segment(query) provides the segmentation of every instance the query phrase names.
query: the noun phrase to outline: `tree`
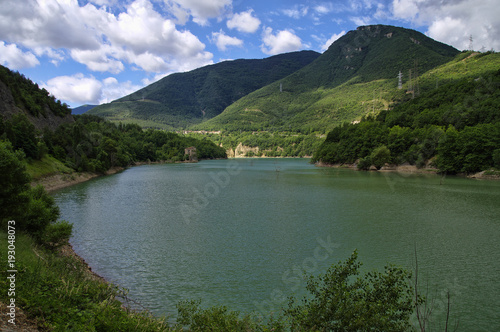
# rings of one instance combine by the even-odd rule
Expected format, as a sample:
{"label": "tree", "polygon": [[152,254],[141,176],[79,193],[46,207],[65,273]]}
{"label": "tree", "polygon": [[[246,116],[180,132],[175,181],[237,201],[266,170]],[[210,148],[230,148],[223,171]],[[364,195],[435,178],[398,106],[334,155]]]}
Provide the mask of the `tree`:
{"label": "tree", "polygon": [[312,296],[303,300],[301,304],[295,304],[295,298],[291,299],[286,314],[290,318],[292,330],[305,331],[406,331],[410,326],[410,317],[415,307],[415,299],[410,282],[412,273],[394,266],[386,266],[384,272],[370,272],[361,277],[359,271],[361,264],[357,261],[358,255],[356,250],[350,258],[333,266],[323,275],[309,278],[306,288]]}
{"label": "tree", "polygon": [[24,159],[24,155],[22,151],[14,151],[11,142],[0,141],[0,221],[6,221],[6,219],[14,219],[19,217],[22,213],[26,204],[28,203],[29,199],[25,192],[29,190],[29,186],[31,179],[26,171],[26,167],[23,160]]}
{"label": "tree", "polygon": [[36,131],[34,126],[23,113],[15,114],[10,121],[10,129],[7,135],[9,139],[12,143],[15,149],[23,149],[25,153],[28,158],[38,159],[39,154],[36,135]]}
{"label": "tree", "polygon": [[500,170],[500,149],[496,149],[493,153],[492,157],[493,157],[494,168],[495,167]]}
{"label": "tree", "polygon": [[391,158],[391,153],[389,149],[384,145],[373,150],[373,151],[370,157],[373,165],[379,170],[381,168],[387,163],[390,162]]}
{"label": "tree", "polygon": [[71,235],[72,225],[66,222],[56,222],[59,215],[59,210],[55,202],[53,197],[48,194],[42,186],[31,188],[30,185],[31,178],[27,172],[24,162],[24,154],[20,151],[13,151],[12,146],[9,142],[4,142],[0,141],[0,206],[2,207],[0,211],[0,224],[4,224],[7,220],[14,220],[16,223],[16,229],[30,234],[38,241],[45,244],[54,245],[67,241]]}

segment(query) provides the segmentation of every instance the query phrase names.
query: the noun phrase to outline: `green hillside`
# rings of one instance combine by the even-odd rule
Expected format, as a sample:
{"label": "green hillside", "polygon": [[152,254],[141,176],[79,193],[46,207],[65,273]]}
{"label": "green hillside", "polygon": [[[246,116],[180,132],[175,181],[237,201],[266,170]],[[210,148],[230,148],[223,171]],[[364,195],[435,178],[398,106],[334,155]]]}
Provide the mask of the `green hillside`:
{"label": "green hillside", "polygon": [[86,104],[72,109],[71,112],[74,115],[79,115],[83,114],[87,112],[93,108],[97,106],[98,105],[90,105]]}
{"label": "green hillside", "polygon": [[357,163],[359,169],[367,169],[373,165],[380,169],[385,163],[396,164],[407,163],[418,167],[433,166],[446,173],[473,173],[493,168],[500,168],[500,54],[464,52],[452,61],[428,72],[421,77],[421,94],[413,99],[401,102],[390,110],[381,112],[378,116],[365,118],[358,124],[345,124],[336,128],[329,133],[325,141],[314,155],[313,160],[331,164]]}
{"label": "green hillside", "polygon": [[[56,99],[45,89],[40,89],[38,85],[20,73],[12,71],[5,67],[0,65],[0,81],[3,85],[0,90],[8,91],[8,96],[2,95],[0,111],[2,116],[8,113],[15,113],[14,107],[25,111],[32,116],[36,117],[40,116],[47,117],[48,113],[52,113],[56,116],[63,117],[71,113],[67,105]],[[11,106],[9,102],[11,97],[13,101]]]}
{"label": "green hillside", "polygon": [[459,53],[452,47],[433,40],[416,31],[390,26],[377,25],[361,27],[348,33],[332,44],[328,50],[309,65],[286,77],[252,93],[232,104],[220,115],[195,127],[199,129],[215,129],[255,131],[260,130],[281,130],[305,132],[317,131],[324,132],[346,121],[352,121],[371,111],[379,111],[387,108],[394,100],[398,84],[397,74],[403,72],[405,82],[409,81],[409,69],[414,77],[451,60]]}
{"label": "green hillside", "polygon": [[227,61],[207,66],[185,73],[178,73],[170,75],[157,82],[109,104],[102,105],[92,109],[88,113],[105,117],[112,121],[128,123],[133,122],[137,123],[144,127],[159,127],[168,129],[179,128],[185,128],[191,124],[200,122],[218,115],[229,105],[247,94],[286,76],[307,65],[318,57],[319,53],[311,51],[302,51],[278,55],[264,59]]}

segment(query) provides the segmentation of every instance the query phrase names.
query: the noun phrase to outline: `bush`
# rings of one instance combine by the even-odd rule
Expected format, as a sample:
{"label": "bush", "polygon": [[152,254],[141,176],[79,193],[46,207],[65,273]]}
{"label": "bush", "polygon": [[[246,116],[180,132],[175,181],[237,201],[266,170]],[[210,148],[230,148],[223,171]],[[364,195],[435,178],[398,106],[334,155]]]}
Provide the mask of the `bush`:
{"label": "bush", "polygon": [[370,156],[366,156],[368,157],[362,158],[360,159],[357,165],[358,170],[369,170],[372,164],[372,161]]}
{"label": "bush", "polygon": [[291,321],[293,331],[406,331],[410,326],[409,319],[415,308],[413,290],[410,285],[411,273],[395,266],[386,266],[384,272],[369,272],[362,277],[358,277],[361,263],[357,262],[357,253],[356,251],[345,261],[333,266],[322,276],[315,278],[310,276],[306,287],[313,297],[303,299],[302,304],[296,305],[294,297],[290,301],[289,308],[285,311]]}
{"label": "bush", "polygon": [[22,151],[13,151],[12,143],[8,142],[0,141],[0,218],[0,222],[9,219],[16,219],[22,214],[29,199],[25,192],[30,188],[29,184],[31,180],[23,160],[24,159],[24,155]]}
{"label": "bush", "polygon": [[57,247],[64,244],[67,244],[72,234],[73,225],[66,221],[64,220],[47,225],[43,233],[42,242],[52,247]]}
{"label": "bush", "polygon": [[59,209],[55,203],[54,198],[48,194],[42,186],[38,184],[38,186],[27,191],[27,194],[29,198],[29,202],[25,208],[25,213],[23,214],[19,223],[21,229],[33,235],[35,239],[41,241],[44,231],[48,225],[55,222],[59,216]]}
{"label": "bush", "polygon": [[373,150],[373,151],[370,157],[372,163],[378,170],[383,167],[385,163],[389,163],[391,159],[391,153],[389,149],[384,145]]}
{"label": "bush", "polygon": [[493,153],[492,155],[493,159],[494,167],[498,169],[500,169],[500,149],[496,149]]}
{"label": "bush", "polygon": [[229,310],[224,306],[215,306],[205,309],[200,308],[200,301],[182,301],[177,306],[179,315],[177,319],[178,324],[187,327],[189,331],[276,331],[283,331],[284,327],[281,321],[271,321],[270,326],[266,326],[261,324],[248,315],[241,317],[238,312]]}

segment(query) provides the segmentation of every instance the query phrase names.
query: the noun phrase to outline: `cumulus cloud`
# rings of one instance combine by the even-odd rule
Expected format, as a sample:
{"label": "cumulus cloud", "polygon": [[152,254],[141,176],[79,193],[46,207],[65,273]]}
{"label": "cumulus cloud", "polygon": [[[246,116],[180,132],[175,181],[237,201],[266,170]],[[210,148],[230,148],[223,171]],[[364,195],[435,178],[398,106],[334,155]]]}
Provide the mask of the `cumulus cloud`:
{"label": "cumulus cloud", "polygon": [[179,24],[185,24],[189,16],[193,16],[193,21],[203,26],[207,25],[209,19],[221,17],[224,12],[229,9],[232,3],[232,0],[212,0],[208,1],[192,0],[164,0],[171,12],[177,17]]}
{"label": "cumulus cloud", "polygon": [[46,89],[57,98],[70,103],[71,104],[94,104],[98,103],[101,97],[103,84],[98,80],[93,77],[86,77],[81,73],[70,76],[59,76],[48,80],[46,84],[42,84],[42,87]]}
{"label": "cumulus cloud", "polygon": [[393,0],[391,9],[394,18],[408,21],[421,26],[428,26],[427,34],[432,38],[450,44],[459,49],[468,49],[469,45],[469,36],[473,36],[475,49],[485,48],[498,50],[500,47],[500,40],[498,37],[500,34],[500,8],[496,0],[484,0],[480,1],[468,0],[460,0],[456,1],[448,0]]}
{"label": "cumulus cloud", "polygon": [[40,86],[46,89],[57,98],[66,102],[73,106],[85,104],[98,104],[107,103],[134,92],[142,87],[132,84],[130,81],[120,82],[114,77],[110,77],[106,78],[101,81],[92,76],[86,76],[81,73],[70,76],[59,76],[49,80]]}
{"label": "cumulus cloud", "polygon": [[[38,55],[42,53],[52,58],[52,62],[56,64],[63,60],[64,54],[61,50],[67,50],[72,59],[85,65],[91,70],[116,74],[124,70],[124,63],[128,63],[146,71],[160,72],[170,70],[175,71],[180,63],[183,71],[187,66],[191,69],[211,63],[213,55],[205,50],[205,45],[188,30],[178,30],[173,20],[162,16],[154,7],[150,0],[136,0],[123,6],[124,10],[118,14],[108,11],[106,7],[96,7],[92,2],[80,7],[78,0],[49,0],[41,1],[29,0],[20,2],[16,0],[4,0],[0,9],[0,40],[15,42],[19,45],[32,50]],[[209,3],[191,0],[182,2],[191,13],[206,18],[218,14],[222,8],[230,4],[230,0],[217,0]],[[94,3],[110,3],[106,1],[94,1]]]}
{"label": "cumulus cloud", "polygon": [[262,39],[263,43],[261,47],[262,52],[269,55],[273,55],[281,53],[296,51],[302,49],[303,45],[301,40],[298,36],[294,34],[293,30],[282,30],[274,34],[272,28],[268,27],[264,29]]}
{"label": "cumulus cloud", "polygon": [[13,44],[6,45],[2,40],[0,43],[0,63],[12,69],[20,69],[24,68],[33,67],[39,64],[38,60],[34,54],[30,52],[23,52],[17,45]]}
{"label": "cumulus cloud", "polygon": [[332,44],[341,37],[347,33],[343,30],[343,31],[337,34],[333,34],[321,47],[321,52],[323,52],[327,50],[330,46]]}
{"label": "cumulus cloud", "polygon": [[110,72],[115,74],[119,73],[124,70],[124,66],[122,62],[109,56],[114,52],[110,47],[104,45],[100,49],[96,50],[81,50],[75,49],[70,52],[71,56],[74,60],[78,62],[86,65],[89,70],[93,71],[106,72]]}
{"label": "cumulus cloud", "polygon": [[83,7],[79,7],[77,0],[68,0],[61,2],[55,0],[37,1],[30,0],[26,1],[8,0],[2,0],[2,5],[0,11],[0,39],[8,41],[10,40],[17,41],[24,46],[30,48],[51,46],[53,48],[68,48],[95,49],[99,47],[100,43],[99,39],[95,32],[91,32],[82,17],[82,11],[85,11],[87,6]]}
{"label": "cumulus cloud", "polygon": [[219,32],[213,32],[212,35],[212,40],[216,45],[218,49],[222,51],[226,51],[228,46],[234,46],[241,47],[243,44],[243,40],[233,37],[227,36],[222,30]]}
{"label": "cumulus cloud", "polygon": [[256,32],[260,25],[261,21],[257,18],[252,15],[253,11],[252,9],[245,12],[234,14],[232,18],[227,21],[227,27],[230,29],[235,29],[241,32],[252,33]]}

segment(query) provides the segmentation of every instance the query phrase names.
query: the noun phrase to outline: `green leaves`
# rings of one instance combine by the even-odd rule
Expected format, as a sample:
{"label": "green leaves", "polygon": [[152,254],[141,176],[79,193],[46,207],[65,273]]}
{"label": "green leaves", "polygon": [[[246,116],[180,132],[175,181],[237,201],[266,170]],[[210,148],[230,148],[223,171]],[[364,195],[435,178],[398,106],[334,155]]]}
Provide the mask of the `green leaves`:
{"label": "green leaves", "polygon": [[384,145],[383,145],[379,147],[375,149],[374,149],[370,156],[371,161],[372,163],[377,169],[378,170],[391,161],[391,153],[389,149]]}
{"label": "green leaves", "polygon": [[368,330],[381,331],[405,331],[410,327],[409,320],[414,308],[414,300],[413,291],[409,282],[411,274],[404,269],[390,265],[385,267],[384,272],[370,272],[360,277],[361,263],[357,262],[358,256],[356,251],[344,262],[340,262],[332,267],[323,275],[316,277],[310,277],[307,284],[307,289],[313,297],[306,297],[298,306],[292,298],[286,313],[291,322],[292,330],[297,331],[364,331]]}

